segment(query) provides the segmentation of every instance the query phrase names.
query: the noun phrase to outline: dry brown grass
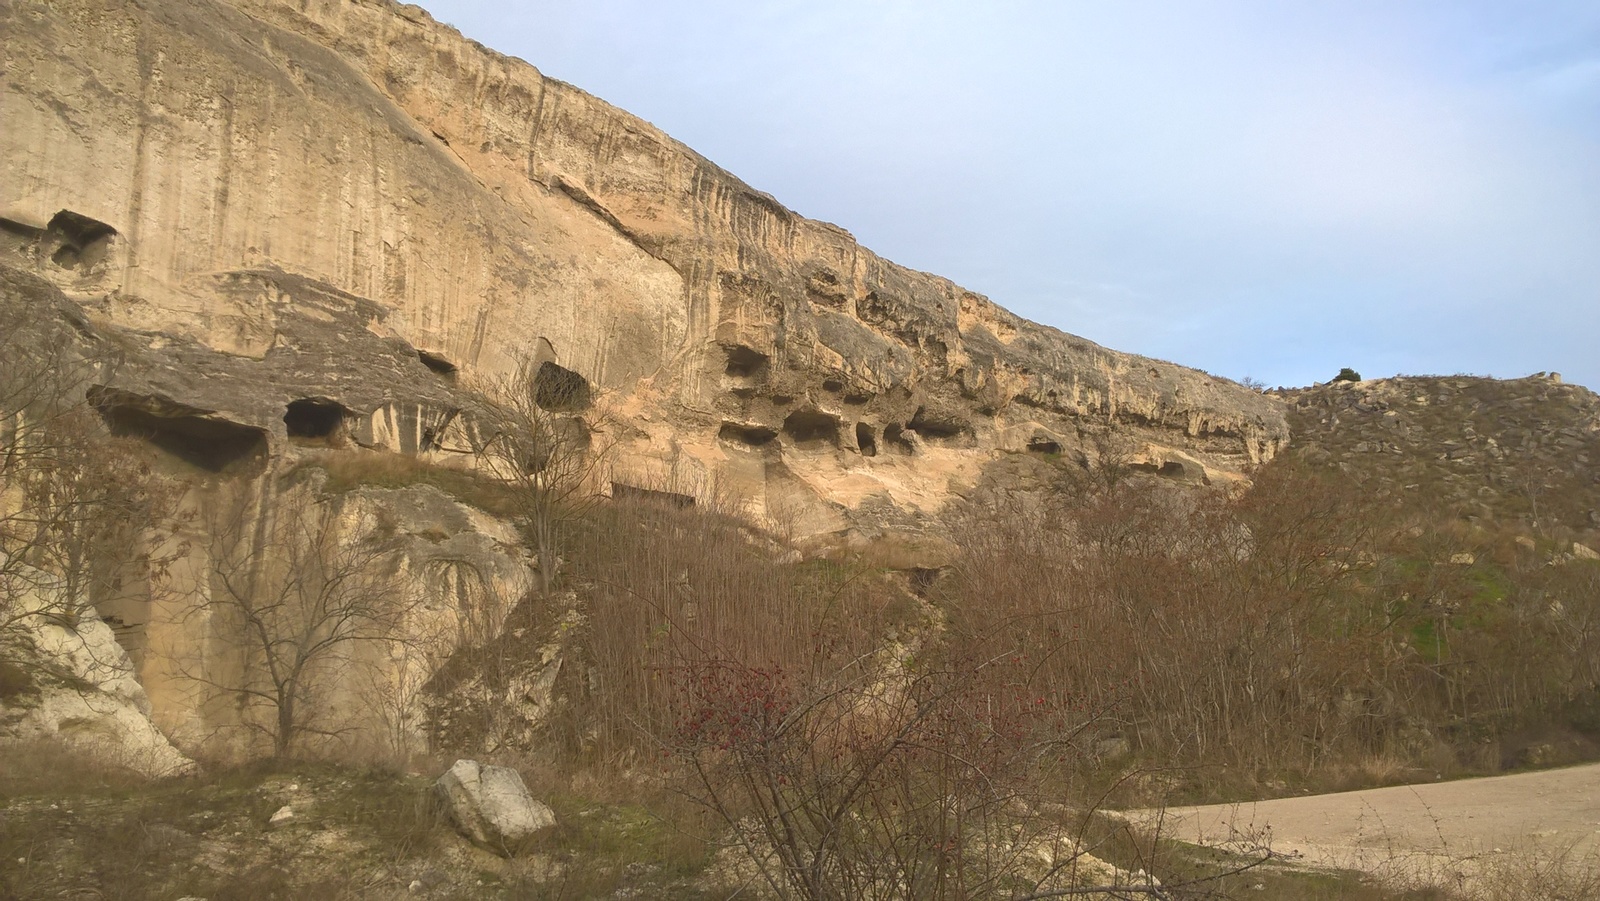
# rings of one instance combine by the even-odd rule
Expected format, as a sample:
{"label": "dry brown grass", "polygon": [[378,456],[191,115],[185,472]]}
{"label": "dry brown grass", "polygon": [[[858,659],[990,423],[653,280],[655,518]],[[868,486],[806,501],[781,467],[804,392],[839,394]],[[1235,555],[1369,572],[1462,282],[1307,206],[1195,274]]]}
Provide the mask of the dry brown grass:
{"label": "dry brown grass", "polygon": [[[698,899],[692,881],[706,862],[706,844],[657,816],[645,806],[671,811],[671,799],[619,789],[616,780],[571,780],[570,774],[524,765],[532,790],[555,808],[560,825],[539,835],[523,857],[508,860],[476,850],[454,832],[434,798],[431,775],[416,777],[379,769],[329,765],[257,765],[164,782],[133,780],[47,744],[6,749],[0,779],[0,897],[11,899],[81,898],[153,901],[189,896],[244,901],[315,899],[454,899],[599,898],[627,892],[643,897]],[[292,804],[296,815],[289,825],[270,830],[266,820],[283,804]],[[610,800],[587,796],[584,791],[603,787]]]}
{"label": "dry brown grass", "polygon": [[1483,864],[1476,884],[1467,893],[1472,901],[1523,901],[1527,899],[1542,899],[1546,901],[1592,901],[1600,897],[1600,854],[1592,849],[1586,852],[1570,847],[1564,849],[1516,851],[1495,855]]}
{"label": "dry brown grass", "polygon": [[461,466],[445,465],[415,456],[354,448],[329,450],[309,453],[299,465],[300,470],[318,469],[326,473],[325,491],[342,492],[364,487],[400,488],[429,484],[462,502],[496,515],[509,516],[516,512],[514,499],[505,484],[490,475]]}

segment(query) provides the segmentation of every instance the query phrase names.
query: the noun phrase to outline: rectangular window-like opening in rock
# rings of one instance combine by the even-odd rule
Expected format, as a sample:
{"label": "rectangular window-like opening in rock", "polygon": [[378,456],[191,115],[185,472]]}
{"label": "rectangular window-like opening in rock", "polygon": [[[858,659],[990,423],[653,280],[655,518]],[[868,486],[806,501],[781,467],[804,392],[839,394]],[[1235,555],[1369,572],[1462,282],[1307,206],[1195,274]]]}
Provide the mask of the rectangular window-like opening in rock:
{"label": "rectangular window-like opening in rock", "polygon": [[112,240],[117,233],[109,224],[63,209],[52,218],[46,229],[47,235],[59,244],[51,258],[57,265],[67,269],[90,268],[105,258]]}
{"label": "rectangular window-like opening in rock", "polygon": [[171,455],[198,468],[218,473],[243,465],[257,465],[265,460],[267,447],[266,436],[261,429],[184,412],[186,408],[157,398],[142,397],[98,387],[89,393],[89,401],[99,412],[114,434],[142,439]]}
{"label": "rectangular window-like opening in rock", "polygon": [[417,354],[420,362],[431,371],[447,381],[454,382],[458,374],[459,369],[457,365],[440,355],[418,349]]}
{"label": "rectangular window-like opening in rock", "polygon": [[753,447],[762,447],[771,443],[777,436],[777,430],[761,425],[730,422],[724,422],[719,429],[718,438],[723,441]]}
{"label": "rectangular window-like opening in rock", "polygon": [[838,417],[824,412],[811,410],[801,410],[791,414],[784,420],[783,433],[796,445],[802,447],[812,447],[826,445],[839,446],[840,421]]}
{"label": "rectangular window-like opening in rock", "polygon": [[972,430],[969,424],[956,418],[928,414],[925,409],[919,408],[907,427],[925,440],[936,442],[944,442],[971,436]]}
{"label": "rectangular window-like opening in rock", "polygon": [[586,409],[591,405],[593,392],[589,382],[581,375],[547,360],[541,364],[535,375],[533,387],[535,403],[542,409],[554,412],[578,412]]}
{"label": "rectangular window-like opening in rock", "polygon": [[287,407],[283,420],[290,438],[295,439],[332,442],[341,436],[347,411],[341,404],[324,398],[310,398],[293,401]]}
{"label": "rectangular window-like opening in rock", "polygon": [[1059,455],[1062,451],[1062,446],[1057,442],[1048,438],[1040,437],[1033,437],[1028,443],[1027,448],[1028,452],[1050,455]]}
{"label": "rectangular window-like opening in rock", "polygon": [[863,457],[874,457],[877,453],[877,445],[873,429],[868,423],[857,423],[856,428],[856,437],[858,449]]}
{"label": "rectangular window-like opening in rock", "polygon": [[746,346],[738,345],[724,346],[726,357],[725,375],[743,379],[760,377],[766,372],[770,359],[767,354]]}

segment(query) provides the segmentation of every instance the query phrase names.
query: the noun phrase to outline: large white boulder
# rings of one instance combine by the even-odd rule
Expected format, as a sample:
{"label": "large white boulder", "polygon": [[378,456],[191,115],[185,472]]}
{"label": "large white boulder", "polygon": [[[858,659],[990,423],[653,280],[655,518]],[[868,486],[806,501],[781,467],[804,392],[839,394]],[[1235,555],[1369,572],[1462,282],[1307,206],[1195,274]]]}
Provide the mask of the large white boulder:
{"label": "large white boulder", "polygon": [[436,788],[452,819],[462,833],[483,847],[508,855],[514,852],[521,843],[539,831],[556,825],[555,815],[547,805],[532,798],[519,774],[511,768],[481,764],[477,761],[460,759],[438,779]]}

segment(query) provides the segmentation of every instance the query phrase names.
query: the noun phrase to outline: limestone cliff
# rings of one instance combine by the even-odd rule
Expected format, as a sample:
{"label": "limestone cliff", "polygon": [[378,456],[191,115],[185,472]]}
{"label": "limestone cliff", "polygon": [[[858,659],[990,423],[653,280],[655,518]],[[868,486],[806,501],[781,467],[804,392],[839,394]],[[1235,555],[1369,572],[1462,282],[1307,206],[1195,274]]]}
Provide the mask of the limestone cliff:
{"label": "limestone cliff", "polygon": [[840,228],[800,217],[638,118],[466,39],[417,8],[376,0],[61,0],[0,5],[5,61],[0,107],[0,265],[52,282],[132,350],[111,396],[127,409],[199,410],[201,420],[244,427],[274,452],[294,430],[337,414],[361,442],[407,452],[438,452],[438,426],[459,407],[458,386],[503,375],[531,357],[594,388],[615,441],[617,480],[683,491],[734,490],[757,516],[787,517],[800,534],[826,534],[921,522],[1006,452],[1080,453],[1086,437],[1114,422],[1140,437],[1147,463],[1194,480],[1229,475],[1276,452],[1288,437],[1278,402],[1192,369],[1113,351],[1014,316],[976,293],[876,257]]}

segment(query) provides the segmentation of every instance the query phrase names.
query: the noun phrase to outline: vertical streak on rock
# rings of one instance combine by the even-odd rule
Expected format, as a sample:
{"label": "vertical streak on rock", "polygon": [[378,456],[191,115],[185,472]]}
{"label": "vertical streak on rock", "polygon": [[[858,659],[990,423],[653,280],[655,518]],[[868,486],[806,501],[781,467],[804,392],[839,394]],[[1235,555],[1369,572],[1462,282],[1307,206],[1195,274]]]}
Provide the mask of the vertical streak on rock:
{"label": "vertical streak on rock", "polygon": [[479,307],[475,322],[474,329],[467,357],[475,367],[480,364],[485,341],[487,335],[490,310],[488,303]]}
{"label": "vertical streak on rock", "polygon": [[548,93],[542,74],[537,80],[538,95],[528,131],[526,161],[526,177],[531,182],[539,183],[538,165],[539,143],[542,132],[545,102]]}
{"label": "vertical streak on rock", "polygon": [[152,83],[149,52],[143,29],[135,26],[136,67],[140,76],[141,92],[135,112],[136,117],[133,168],[126,208],[128,213],[126,263],[120,281],[125,287],[140,267],[143,231],[143,199],[149,167],[147,144],[149,130]]}
{"label": "vertical streak on rock", "polygon": [[260,223],[257,227],[260,235],[261,253],[265,259],[273,259],[273,237],[276,233],[278,201],[280,194],[280,174],[281,156],[278,141],[279,130],[276,124],[277,91],[270,84],[264,92],[265,108],[262,114],[264,123],[263,136],[258,153],[265,153],[265,169],[262,207],[254,218]]}
{"label": "vertical streak on rock", "polygon": [[235,120],[236,112],[233,100],[234,91],[230,82],[226,88],[218,92],[216,102],[220,110],[220,131],[217,141],[214,187],[211,204],[212,212],[211,232],[216,238],[215,242],[206,243],[223,245],[220,254],[213,252],[213,259],[207,266],[208,270],[215,268],[216,256],[233,257],[238,255],[232,245],[236,243],[236,234],[231,222],[229,203],[231,182],[233,177],[233,143],[235,139]]}

